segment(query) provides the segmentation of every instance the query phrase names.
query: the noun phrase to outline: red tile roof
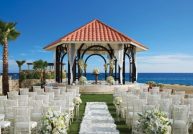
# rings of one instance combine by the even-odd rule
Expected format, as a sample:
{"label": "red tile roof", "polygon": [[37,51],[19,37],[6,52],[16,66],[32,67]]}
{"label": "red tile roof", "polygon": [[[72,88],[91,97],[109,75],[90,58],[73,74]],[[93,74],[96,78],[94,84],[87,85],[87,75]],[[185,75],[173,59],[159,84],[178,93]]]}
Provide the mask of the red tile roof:
{"label": "red tile roof", "polygon": [[145,49],[147,49],[146,47],[136,41],[125,35],[119,32],[111,27],[96,19],[92,21],[83,26],[68,34],[59,39],[52,43],[46,46],[44,49],[48,49],[53,46],[54,46],[58,43],[63,42],[124,42],[132,42]]}

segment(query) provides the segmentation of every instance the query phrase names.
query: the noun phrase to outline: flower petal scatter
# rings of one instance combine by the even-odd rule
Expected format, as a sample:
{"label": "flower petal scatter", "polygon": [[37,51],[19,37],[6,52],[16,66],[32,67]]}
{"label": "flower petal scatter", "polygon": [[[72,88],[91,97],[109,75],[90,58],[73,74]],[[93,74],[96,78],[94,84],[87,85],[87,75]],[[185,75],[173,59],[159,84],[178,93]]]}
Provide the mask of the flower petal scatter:
{"label": "flower petal scatter", "polygon": [[170,133],[170,129],[169,129],[171,124],[165,113],[156,109],[152,110],[146,111],[141,114],[139,114],[139,118],[137,126],[138,131],[143,133],[146,134],[168,134]]}
{"label": "flower petal scatter", "polygon": [[50,108],[42,118],[41,121],[42,126],[41,127],[40,133],[43,134],[67,134],[66,130],[65,117],[66,117],[64,113],[58,111],[54,111],[51,109]]}

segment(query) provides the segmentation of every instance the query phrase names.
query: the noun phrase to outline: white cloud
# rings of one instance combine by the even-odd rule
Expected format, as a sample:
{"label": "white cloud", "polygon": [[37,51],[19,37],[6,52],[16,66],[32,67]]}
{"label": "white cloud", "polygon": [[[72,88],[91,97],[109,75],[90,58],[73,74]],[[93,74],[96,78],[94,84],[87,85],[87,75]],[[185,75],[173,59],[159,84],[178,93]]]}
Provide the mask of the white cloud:
{"label": "white cloud", "polygon": [[138,56],[137,58],[138,68],[138,72],[193,72],[193,55],[181,54],[173,54],[169,55],[162,55],[144,56]]}

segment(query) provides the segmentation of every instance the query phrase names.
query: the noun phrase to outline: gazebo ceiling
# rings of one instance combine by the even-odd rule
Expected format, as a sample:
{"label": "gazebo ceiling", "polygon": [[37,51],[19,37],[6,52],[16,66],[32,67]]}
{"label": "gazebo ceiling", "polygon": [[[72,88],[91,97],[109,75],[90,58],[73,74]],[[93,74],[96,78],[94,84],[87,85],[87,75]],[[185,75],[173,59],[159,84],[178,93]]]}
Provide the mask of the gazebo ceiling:
{"label": "gazebo ceiling", "polygon": [[70,43],[75,43],[79,44],[83,43],[87,44],[91,44],[95,43],[100,44],[131,44],[135,46],[136,46],[138,51],[143,51],[148,49],[147,47],[127,36],[119,32],[113,28],[96,19],[92,21],[83,26],[68,34],[50,44],[45,47],[44,48],[44,49],[49,50],[54,50],[56,46],[63,44]]}

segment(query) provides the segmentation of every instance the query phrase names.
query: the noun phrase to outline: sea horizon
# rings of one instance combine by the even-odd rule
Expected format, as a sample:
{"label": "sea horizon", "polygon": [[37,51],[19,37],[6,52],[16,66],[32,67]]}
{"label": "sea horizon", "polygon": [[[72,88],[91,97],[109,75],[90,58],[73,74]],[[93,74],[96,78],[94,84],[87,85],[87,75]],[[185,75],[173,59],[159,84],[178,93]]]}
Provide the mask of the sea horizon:
{"label": "sea horizon", "polygon": [[[174,72],[170,73],[156,73],[150,72],[152,73],[148,73],[144,72],[146,73],[138,73],[138,75],[137,82],[142,83],[146,83],[148,81],[154,81],[158,83],[169,84],[175,84],[193,86],[193,73],[172,73]],[[13,77],[11,78],[14,79],[18,79],[19,77],[18,73],[9,73],[9,76]],[[87,80],[94,80],[95,78],[93,74],[91,73],[87,73]],[[99,76],[99,80],[105,80],[105,73],[100,73]],[[126,73],[125,76],[126,81],[129,81],[129,73]],[[118,78],[118,73],[117,76]]]}

